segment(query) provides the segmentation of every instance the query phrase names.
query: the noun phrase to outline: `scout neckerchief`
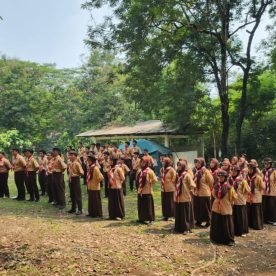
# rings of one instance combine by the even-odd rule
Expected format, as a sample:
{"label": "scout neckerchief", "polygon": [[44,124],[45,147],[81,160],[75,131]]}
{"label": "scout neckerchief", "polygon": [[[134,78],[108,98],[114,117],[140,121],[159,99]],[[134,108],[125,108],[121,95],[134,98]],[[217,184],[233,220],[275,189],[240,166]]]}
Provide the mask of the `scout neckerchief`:
{"label": "scout neckerchief", "polygon": [[95,165],[96,167],[96,163],[95,163],[91,165],[90,165],[87,171],[87,186],[89,182],[91,179],[92,181]]}
{"label": "scout neckerchief", "polygon": [[147,179],[147,174],[149,173],[150,169],[151,168],[147,167],[145,168],[139,173],[138,180],[138,185],[139,183],[138,190],[138,195],[139,193],[142,197],[142,192],[144,187],[145,187]]}
{"label": "scout neckerchief", "polygon": [[234,187],[234,188],[236,192],[239,186],[239,183],[243,180],[241,176],[242,175],[237,175],[234,179],[233,176],[229,176],[228,181],[230,185]]}
{"label": "scout neckerchief", "polygon": [[257,176],[257,173],[256,173],[252,176],[251,177],[248,173],[247,178],[247,180],[251,190],[249,194],[250,199],[250,203],[252,203],[253,199],[253,194],[255,194],[255,180]]}
{"label": "scout neckerchief", "polygon": [[215,188],[215,193],[216,197],[218,200],[218,208],[220,211],[221,203],[221,199],[223,199],[227,193],[231,188],[231,186],[227,183],[229,182],[225,182],[222,184],[223,183],[219,183],[215,186],[214,190]]}
{"label": "scout neckerchief", "polygon": [[26,177],[30,176],[29,175],[29,170],[30,164],[32,157],[32,156],[28,158],[27,157],[25,171]]}
{"label": "scout neckerchief", "polygon": [[161,170],[162,177],[161,182],[161,186],[163,191],[165,192],[165,186],[166,176],[169,171],[171,168],[171,166],[166,167],[168,168],[164,168],[164,166]]}
{"label": "scout neckerchief", "polygon": [[182,172],[179,176],[179,174],[177,174],[177,180],[175,193],[176,197],[176,201],[179,202],[179,198],[183,191],[183,180],[185,177],[187,173],[187,171]]}
{"label": "scout neckerchief", "polygon": [[268,194],[270,191],[270,175],[273,173],[274,169],[275,168],[270,168],[268,169],[264,169],[262,173],[263,173],[263,180],[265,185],[265,189]]}
{"label": "scout neckerchief", "polygon": [[[114,174],[116,169],[121,167],[117,165],[115,167],[110,170],[108,174],[109,182],[108,181],[109,187],[113,187],[116,186],[116,181],[115,176]],[[122,183],[123,181],[123,179],[119,179],[121,180]]]}

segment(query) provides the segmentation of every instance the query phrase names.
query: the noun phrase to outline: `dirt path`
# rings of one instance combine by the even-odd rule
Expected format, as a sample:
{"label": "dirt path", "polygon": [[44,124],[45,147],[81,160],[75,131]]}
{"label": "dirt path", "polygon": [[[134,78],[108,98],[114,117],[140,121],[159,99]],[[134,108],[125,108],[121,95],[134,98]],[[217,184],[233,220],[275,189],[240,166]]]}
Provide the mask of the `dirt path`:
{"label": "dirt path", "polygon": [[[134,275],[190,275],[192,271],[200,267],[204,267],[196,271],[195,275],[276,275],[276,227],[266,226],[263,231],[251,231],[247,238],[236,238],[236,246],[232,247],[220,246],[213,246],[209,243],[208,230],[195,230],[193,234],[187,236],[172,234],[170,230],[172,223],[157,221],[152,227],[140,226],[128,220],[120,222],[104,220],[94,220],[84,217],[77,218],[64,213],[56,214],[50,218],[38,216],[37,214],[21,216],[2,213],[0,217],[0,275]],[[208,262],[212,262],[211,266],[205,267]]]}

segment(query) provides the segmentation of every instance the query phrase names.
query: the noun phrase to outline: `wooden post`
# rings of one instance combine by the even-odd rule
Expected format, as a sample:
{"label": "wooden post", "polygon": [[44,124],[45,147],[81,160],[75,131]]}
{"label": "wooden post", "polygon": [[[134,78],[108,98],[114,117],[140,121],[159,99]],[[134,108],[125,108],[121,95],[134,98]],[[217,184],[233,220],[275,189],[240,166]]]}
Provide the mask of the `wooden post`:
{"label": "wooden post", "polygon": [[169,141],[170,143],[169,135],[165,135],[164,138],[164,143],[165,147],[168,147],[169,149],[169,143],[170,145]]}

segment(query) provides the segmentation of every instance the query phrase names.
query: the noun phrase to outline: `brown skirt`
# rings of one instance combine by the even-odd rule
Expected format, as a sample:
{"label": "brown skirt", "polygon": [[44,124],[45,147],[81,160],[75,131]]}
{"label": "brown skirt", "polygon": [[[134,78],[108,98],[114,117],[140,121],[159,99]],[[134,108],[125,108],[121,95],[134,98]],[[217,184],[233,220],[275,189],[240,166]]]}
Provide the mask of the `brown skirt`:
{"label": "brown skirt", "polygon": [[223,215],[213,212],[212,211],[211,221],[210,236],[210,240],[215,243],[228,245],[229,243],[234,242],[234,226],[233,219],[232,215]]}
{"label": "brown skirt", "polygon": [[272,222],[276,222],[276,196],[269,196],[263,195],[262,199],[263,215],[264,221],[265,223]]}
{"label": "brown skirt", "polygon": [[249,227],[254,229],[257,230],[262,230],[263,228],[263,218],[262,203],[251,203],[253,204],[247,203],[247,207],[248,221]]}
{"label": "brown skirt", "polygon": [[192,213],[191,215],[192,207],[192,206],[191,202],[182,202],[176,203],[175,201],[175,231],[183,233],[182,232],[191,230],[193,226],[193,220],[191,223],[191,217],[193,217]]}
{"label": "brown skirt", "polygon": [[246,205],[234,205],[233,208],[233,215],[235,234],[236,236],[240,236],[249,232],[248,227],[248,222],[247,209]]}
{"label": "brown skirt", "polygon": [[164,218],[167,218],[174,217],[174,192],[161,192],[162,208],[162,213]]}
{"label": "brown skirt", "polygon": [[211,208],[210,198],[209,196],[205,197],[194,196],[193,209],[194,207],[194,215],[195,221],[199,223],[206,222],[210,222]]}
{"label": "brown skirt", "polygon": [[141,194],[143,195],[138,194],[138,217],[139,221],[143,222],[148,221],[154,221],[155,219],[155,215],[154,202],[152,194]]}
{"label": "brown skirt", "polygon": [[123,218],[125,217],[124,198],[122,189],[109,189],[108,192],[108,203],[109,217],[110,219]]}
{"label": "brown skirt", "polygon": [[100,190],[88,190],[88,212],[89,216],[94,217],[102,217],[103,215],[102,208],[101,195]]}

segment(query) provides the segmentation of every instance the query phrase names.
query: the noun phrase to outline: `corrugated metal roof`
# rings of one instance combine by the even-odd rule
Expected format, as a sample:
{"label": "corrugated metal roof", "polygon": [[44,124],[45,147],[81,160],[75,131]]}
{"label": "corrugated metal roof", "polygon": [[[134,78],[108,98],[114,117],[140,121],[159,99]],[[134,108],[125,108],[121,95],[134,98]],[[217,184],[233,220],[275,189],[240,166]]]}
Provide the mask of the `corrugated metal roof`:
{"label": "corrugated metal roof", "polygon": [[149,121],[141,122],[136,125],[132,126],[112,127],[108,127],[97,130],[90,130],[86,132],[78,134],[77,137],[103,137],[124,136],[140,136],[170,134],[186,134],[182,132],[179,133],[176,129],[174,129],[170,128],[164,124],[159,120],[151,120]]}

